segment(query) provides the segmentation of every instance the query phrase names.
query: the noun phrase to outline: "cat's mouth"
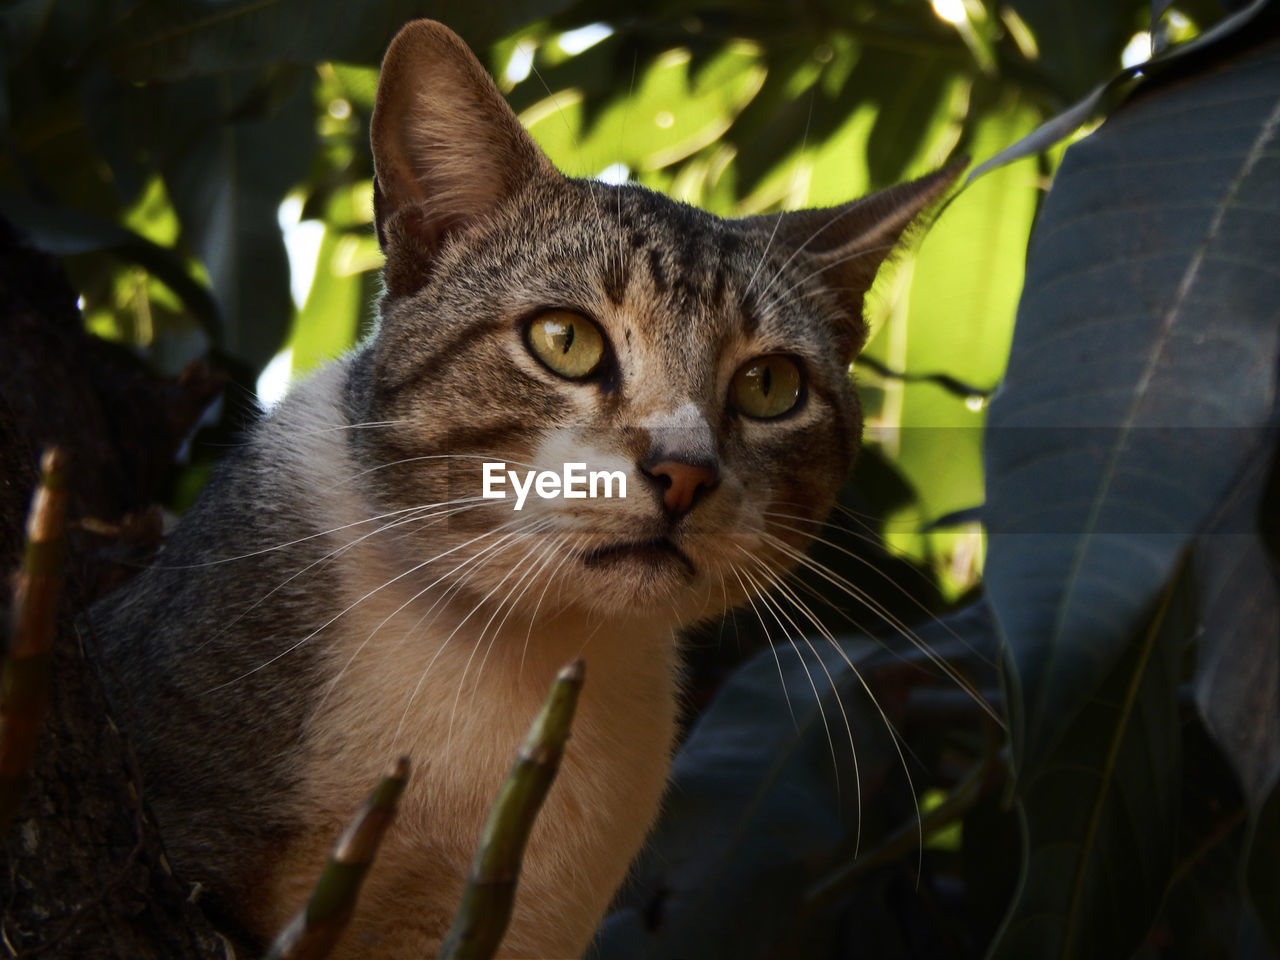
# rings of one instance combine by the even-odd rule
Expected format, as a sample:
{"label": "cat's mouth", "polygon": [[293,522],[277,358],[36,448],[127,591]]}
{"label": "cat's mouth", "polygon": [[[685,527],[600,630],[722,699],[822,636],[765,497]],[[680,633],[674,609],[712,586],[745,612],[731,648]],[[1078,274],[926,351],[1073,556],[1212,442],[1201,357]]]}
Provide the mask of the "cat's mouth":
{"label": "cat's mouth", "polygon": [[664,537],[650,540],[625,542],[592,549],[583,554],[582,559],[583,564],[588,567],[603,567],[630,560],[637,561],[650,566],[659,566],[677,564],[683,567],[688,576],[692,579],[696,572],[693,561],[669,539]]}

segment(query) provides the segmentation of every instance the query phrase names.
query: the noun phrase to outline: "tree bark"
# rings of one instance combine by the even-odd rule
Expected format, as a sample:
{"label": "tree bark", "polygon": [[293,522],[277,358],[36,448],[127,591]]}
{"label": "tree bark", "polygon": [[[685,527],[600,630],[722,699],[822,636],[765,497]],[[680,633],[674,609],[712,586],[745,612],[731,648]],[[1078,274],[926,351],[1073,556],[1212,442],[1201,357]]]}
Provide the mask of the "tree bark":
{"label": "tree bark", "polygon": [[6,575],[18,568],[23,524],[40,449],[57,442],[69,457],[68,545],[50,698],[26,791],[3,843],[5,867],[0,873],[0,955],[116,960],[156,957],[205,960],[236,955],[201,912],[197,894],[170,873],[123,726],[116,723],[100,682],[93,635],[77,628],[78,613],[122,579],[159,540],[159,514],[149,506],[183,439],[222,385],[219,378],[196,366],[175,381],[149,375],[126,351],[84,334],[74,295],[56,260],[29,247],[0,219],[0,569]]}

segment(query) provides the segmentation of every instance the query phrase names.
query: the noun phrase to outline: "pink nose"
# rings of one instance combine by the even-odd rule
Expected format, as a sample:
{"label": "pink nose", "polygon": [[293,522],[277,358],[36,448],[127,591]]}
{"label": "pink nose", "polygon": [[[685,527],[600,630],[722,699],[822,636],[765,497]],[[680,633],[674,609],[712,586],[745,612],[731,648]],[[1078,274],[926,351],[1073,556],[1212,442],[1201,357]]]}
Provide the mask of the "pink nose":
{"label": "pink nose", "polygon": [[678,515],[682,515],[690,510],[700,488],[712,489],[718,482],[718,477],[715,471],[705,466],[689,464],[674,460],[664,460],[649,468],[647,472],[652,476],[666,478],[668,484],[663,494],[663,503],[668,512]]}

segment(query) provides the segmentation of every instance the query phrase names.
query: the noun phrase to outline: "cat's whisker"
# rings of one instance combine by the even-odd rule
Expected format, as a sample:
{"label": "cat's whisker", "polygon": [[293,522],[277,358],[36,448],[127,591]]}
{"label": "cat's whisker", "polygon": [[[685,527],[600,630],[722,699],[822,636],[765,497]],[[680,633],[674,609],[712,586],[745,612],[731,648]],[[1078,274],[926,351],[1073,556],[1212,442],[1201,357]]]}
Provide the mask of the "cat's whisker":
{"label": "cat's whisker", "polygon": [[[450,634],[437,644],[436,650],[421,672],[417,681],[407,700],[391,741],[393,745],[398,744],[413,704],[437,661],[444,652],[462,624],[458,623]],[[402,643],[418,630],[426,616],[430,613],[430,609],[403,635]],[[503,550],[520,542],[520,536],[503,546]],[[434,603],[431,609],[436,608]]]}
{"label": "cat's whisker", "polygon": [[[578,155],[582,156],[581,141],[577,133],[569,123],[563,108],[538,68],[533,65],[531,72],[552,102],[556,114],[560,119]],[[604,215],[597,191],[602,185],[592,180],[587,182],[587,194],[590,199],[595,213],[596,229],[599,235],[601,250],[608,250]],[[582,170],[582,175],[587,178],[592,175],[590,171]]]}
{"label": "cat's whisker", "polygon": [[430,520],[427,526],[465,511],[486,505],[480,498],[471,498],[478,502],[453,501],[462,504],[436,513],[429,513],[439,505],[423,505],[412,509],[418,511],[385,524],[361,536],[343,543],[295,571],[237,614],[219,630],[197,644],[193,649],[198,651],[228,633],[231,629],[290,583],[313,569],[336,559],[365,541],[398,527]]}
{"label": "cat's whisker", "polygon": [[522,647],[519,676],[523,676],[523,670],[530,640],[532,635],[532,631],[549,588],[556,579],[561,568],[570,560],[573,555],[571,551],[565,549],[568,539],[568,534],[561,534],[557,541],[556,548],[561,551],[561,558],[556,566],[546,578],[542,589],[530,615],[529,625],[526,631]]}
{"label": "cat's whisker", "polygon": [[[790,531],[833,549],[876,574],[930,619],[941,624],[928,607],[917,599],[905,588],[868,558],[859,555],[823,537],[800,530],[783,523],[775,523],[775,527]],[[785,520],[809,524],[819,529],[832,528],[874,547],[883,548],[883,541],[878,537],[847,528],[833,523],[788,513],[766,510],[761,512],[763,516],[776,520]],[[930,582],[925,574],[911,567],[923,584]],[[963,643],[963,639],[947,628],[952,637]],[[989,663],[979,652],[973,651],[980,658]]]}
{"label": "cat's whisker", "polygon": [[[434,622],[433,614],[441,604],[446,604],[461,593],[484,566],[505,550],[537,531],[538,527],[531,530],[520,529],[522,518],[515,518],[490,533],[498,533],[502,528],[510,531],[468,556],[415,594],[408,602],[414,602],[439,583],[448,580],[447,585],[400,640],[402,644],[425,624]],[[523,523],[527,526],[534,525],[537,521],[524,518]]]}
{"label": "cat's whisker", "polygon": [[505,464],[525,467],[532,470],[538,469],[537,465],[522,461],[513,460],[501,454],[475,454],[443,453],[408,457],[375,465],[334,483],[323,489],[330,491],[355,481],[370,474],[393,467],[425,461],[461,459],[468,460],[478,460],[484,462],[501,462]]}
{"label": "cat's whisker", "polygon": [[[783,617],[789,626],[814,655],[827,678],[833,695],[843,719],[849,743],[851,754],[856,755],[852,730],[835,682],[825,664],[810,641],[776,600],[743,568],[742,573],[755,588],[762,602],[768,610],[799,659],[808,679],[826,732],[837,796],[840,790],[839,763],[825,710],[815,682],[801,651],[783,623]],[[767,582],[772,586],[777,584],[769,570],[763,567]],[[759,561],[739,545],[738,550],[759,566]],[[860,797],[860,781],[857,791]]]}
{"label": "cat's whisker", "polygon": [[[979,708],[1003,728],[1001,718],[982,696],[979,690],[962,674],[934,652],[918,634],[884,605],[864,590],[779,538],[765,531],[761,533],[762,539],[791,558],[863,604],[886,621],[926,657],[931,664],[968,694]],[[845,554],[869,567],[910,599],[910,595],[893,580],[868,561],[823,538],[814,536],[813,540]],[[943,624],[948,633],[983,662],[990,665],[990,661],[961,637]],[[776,522],[777,527],[803,535],[804,531]]]}
{"label": "cat's whisker", "polygon": [[[834,586],[845,591],[853,598],[866,605],[894,626],[942,675],[962,689],[985,714],[1003,728],[1002,720],[982,696],[980,691],[961,673],[940,656],[912,630],[908,628],[885,608],[854,584],[776,538],[765,536],[774,542],[775,548],[787,553],[794,560]],[[857,622],[847,617],[857,627]]]}
{"label": "cat's whisker", "polygon": [[251,559],[337,533],[356,527],[423,509],[424,505],[413,505],[333,527],[285,542],[234,556],[187,564],[164,564],[157,561],[150,566],[161,570],[182,570],[209,567]]}
{"label": "cat's whisker", "polygon": [[[378,623],[359,644],[326,688],[319,702],[323,704],[334,690],[345,673],[359,655],[387,623],[443,581],[451,580],[450,585],[404,634],[398,646],[403,643],[418,630],[442,600],[461,587],[466,575],[452,580],[452,576],[469,565],[477,564],[487,552],[498,550],[507,541],[519,533],[506,533],[493,544],[488,544],[476,553],[468,557],[415,592]],[[519,521],[513,520],[505,523],[463,545],[467,545],[515,525]],[[421,569],[422,563],[412,569]],[[433,559],[439,559],[443,554]]]}
{"label": "cat's whisker", "polygon": [[[501,619],[494,628],[484,655],[477,669],[477,679],[473,689],[472,697],[473,701],[479,689],[479,679],[497,636],[501,633],[508,620],[532,585],[537,582],[538,576],[543,572],[560,543],[562,536],[558,536],[546,544],[536,560],[530,565],[508,592],[507,596],[501,600],[480,632],[480,639],[485,636],[497,615],[505,606],[506,610]],[[531,549],[517,566],[525,566],[533,550]],[[521,589],[518,594],[513,594],[517,588]],[[530,630],[534,623],[530,620]]]}
{"label": "cat's whisker", "polygon": [[787,708],[794,728],[799,729],[799,724],[787,687],[785,675],[768,627],[755,602],[755,592],[749,588],[744,580],[745,572],[735,564],[730,561],[729,568],[737,581],[752,610],[755,614],[765,636],[766,644],[774,659]]}
{"label": "cat's whisker", "polygon": [[[551,522],[549,518],[533,519],[516,518],[473,540],[477,540],[506,528],[522,525],[530,529],[519,529],[509,532],[465,559],[414,595],[404,606],[415,601],[441,581],[449,580],[449,584],[410,628],[405,630],[397,646],[406,642],[421,628],[424,622],[434,622],[432,615],[439,605],[460,594],[472,577],[486,564],[502,553],[546,528]],[[483,602],[482,599],[454,628],[442,642],[421,675],[407,703],[392,742],[397,742],[409,710],[430,670],[451,639]]]}
{"label": "cat's whisker", "polygon": [[[779,578],[774,581],[806,617],[842,660],[866,695],[879,716],[888,733],[906,778],[916,814],[919,858],[918,875],[922,867],[923,845],[923,823],[917,792],[904,749],[905,740],[885,711],[863,675],[838,641],[806,605]],[[860,841],[861,819],[861,800],[859,795],[858,838],[855,843],[855,848]],[[855,751],[855,774],[857,774],[856,755]]]}
{"label": "cat's whisker", "polygon": [[[842,257],[835,258],[823,264],[797,280],[789,286],[783,289],[781,296],[786,299],[794,299],[796,291],[806,286],[813,280],[828,271],[866,257],[873,257],[878,265],[884,256],[894,248],[894,244],[884,244],[878,246],[862,248]],[[826,285],[823,289],[832,290],[832,286]]]}
{"label": "cat's whisker", "polygon": [[[445,744],[445,755],[451,751],[452,736],[458,705],[468,672],[484,636],[484,628],[482,628],[464,665],[461,676],[458,681],[448,723]],[[447,646],[472,616],[483,608],[508,579],[519,569],[520,564],[514,564],[503,576],[471,609],[458,623],[441,643],[441,649]],[[530,538],[550,524],[550,520],[545,520],[540,527],[537,523],[531,525],[536,528],[521,536]],[[401,726],[413,700],[412,696],[401,721]],[[397,728],[396,741],[398,742],[400,732]],[[525,554],[526,560],[532,551]]]}
{"label": "cat's whisker", "polygon": [[426,560],[420,562],[368,592],[345,607],[309,633],[280,652],[237,677],[210,688],[207,692],[212,693],[238,682],[262,670],[298,649],[360,604],[419,570],[458,550],[463,549],[476,541],[492,535],[515,521],[508,522]]}
{"label": "cat's whisker", "polygon": [[[807,514],[798,514],[775,511],[780,516],[814,525],[816,527],[830,526],[835,527],[873,545],[880,545],[880,539],[870,521],[876,521],[880,519],[869,514],[863,515],[849,509],[838,503],[831,508],[831,513],[840,513],[860,529],[855,530],[836,524],[829,516],[825,518],[815,517]],[[810,505],[785,501],[773,501],[771,505],[777,507],[791,507],[801,510],[808,510]]]}
{"label": "cat's whisker", "polygon": [[[919,599],[871,560],[814,534],[810,539],[833,549],[863,566],[881,578],[926,617],[968,650],[984,664],[995,666],[989,658],[952,629],[944,620],[940,619]],[[820,529],[824,527],[832,528],[877,548],[884,548],[883,540],[869,533],[863,533],[829,521],[825,522],[807,517],[775,511],[762,511],[762,515],[770,518],[795,521],[812,525]],[[916,577],[923,586],[933,582],[913,565],[908,565],[908,572]],[[899,632],[906,633],[906,628],[899,620],[889,621]],[[802,531],[777,522],[776,527],[802,535]],[[851,518],[856,523],[863,524],[855,518]]]}
{"label": "cat's whisker", "polygon": [[773,286],[784,274],[793,261],[805,252],[810,244],[845,216],[853,212],[850,207],[837,210],[830,219],[811,233],[803,242],[795,245],[791,253],[777,269],[761,293],[761,299],[768,295]]}
{"label": "cat's whisker", "polygon": [[326,424],[309,430],[303,429],[296,432],[295,436],[306,438],[329,435],[328,434],[350,430],[381,429],[398,426],[411,422],[406,419],[372,421],[357,423],[340,423]]}

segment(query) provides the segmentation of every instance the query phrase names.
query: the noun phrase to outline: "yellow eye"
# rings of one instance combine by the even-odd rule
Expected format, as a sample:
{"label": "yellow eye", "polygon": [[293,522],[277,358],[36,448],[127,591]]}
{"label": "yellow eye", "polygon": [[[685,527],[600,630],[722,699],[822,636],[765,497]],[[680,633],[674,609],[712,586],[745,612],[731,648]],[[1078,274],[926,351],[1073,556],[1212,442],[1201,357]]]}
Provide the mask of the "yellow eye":
{"label": "yellow eye", "polygon": [[554,372],[566,378],[575,380],[585,378],[596,371],[604,355],[604,340],[596,325],[582,316],[566,311],[554,310],[540,316],[528,327],[527,340],[530,351]]}
{"label": "yellow eye", "polygon": [[758,357],[746,363],[734,375],[732,389],[738,409],[749,416],[764,419],[779,417],[794,408],[800,397],[802,382],[801,372],[796,363],[787,357],[779,355]]}

